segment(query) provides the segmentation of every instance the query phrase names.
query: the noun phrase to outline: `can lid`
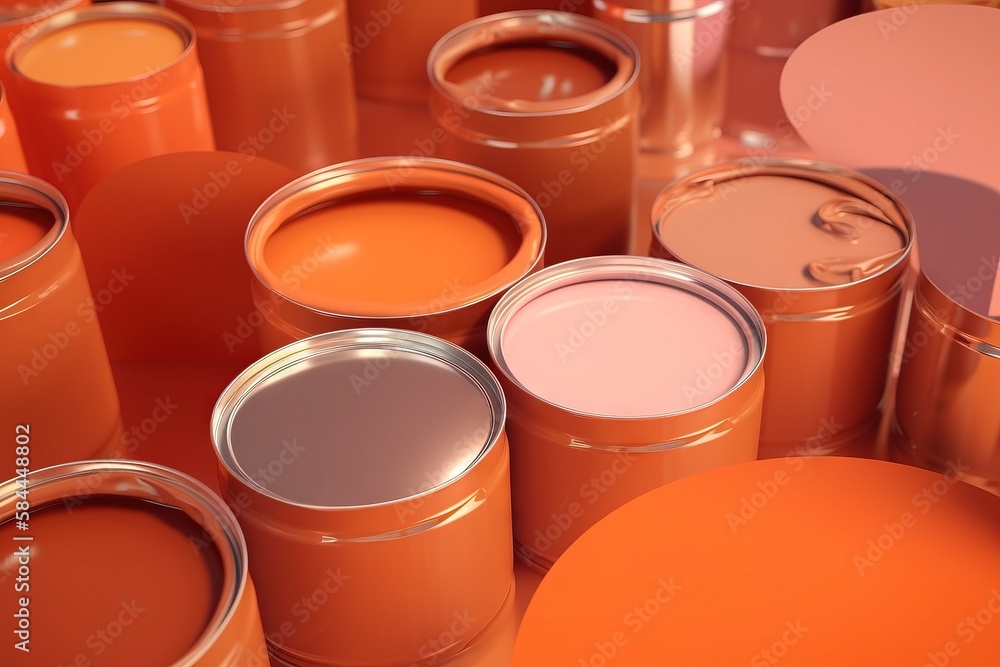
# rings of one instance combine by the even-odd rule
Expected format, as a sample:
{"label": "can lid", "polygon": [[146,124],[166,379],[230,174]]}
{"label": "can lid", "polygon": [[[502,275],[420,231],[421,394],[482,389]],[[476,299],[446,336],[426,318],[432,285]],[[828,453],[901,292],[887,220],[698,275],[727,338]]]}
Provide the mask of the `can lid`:
{"label": "can lid", "polygon": [[855,283],[881,274],[903,261],[913,243],[912,225],[905,210],[882,186],[859,173],[805,160],[786,159],[746,160],[722,163],[687,176],[667,187],[655,201],[652,216],[655,237],[672,257],[736,284],[771,289],[819,289]]}
{"label": "can lid", "polygon": [[747,381],[761,366],[765,347],[764,324],[750,303],[730,286],[696,269],[654,258],[608,256],[574,260],[546,268],[516,285],[498,304],[487,327],[490,352],[499,369],[515,384],[539,399],[572,413],[615,419],[639,419],[688,413],[724,399]]}
{"label": "can lid", "polygon": [[465,475],[499,439],[506,414],[498,382],[481,362],[457,346],[424,334],[387,329],[357,329],[318,335],[272,352],[239,376],[221,396],[213,415],[213,430],[217,451],[226,468],[269,495],[293,504],[327,508],[347,508],[388,503],[421,495]]}

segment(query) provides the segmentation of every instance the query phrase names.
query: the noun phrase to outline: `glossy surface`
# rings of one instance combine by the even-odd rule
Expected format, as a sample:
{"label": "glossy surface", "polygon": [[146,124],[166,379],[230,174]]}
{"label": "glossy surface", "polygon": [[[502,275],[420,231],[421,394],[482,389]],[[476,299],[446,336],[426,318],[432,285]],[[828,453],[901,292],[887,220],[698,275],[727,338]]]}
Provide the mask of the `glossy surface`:
{"label": "glossy surface", "polygon": [[4,262],[30,250],[42,241],[54,225],[55,221],[51,212],[42,208],[18,205],[8,202],[0,203],[0,262]]}
{"label": "glossy surface", "polygon": [[[329,354],[274,374],[243,400],[233,417],[229,435],[237,464],[257,484],[291,502],[324,507],[347,507],[396,501],[449,481],[467,470],[485,449],[492,419],[489,402],[479,387],[469,378],[439,360],[407,351],[373,349]],[[268,464],[279,459],[283,463],[281,475],[268,475]]]}
{"label": "glossy surface", "polygon": [[[576,542],[543,580],[526,613],[515,648],[512,666],[603,664],[605,659],[618,667],[646,667],[668,661],[681,667],[779,663],[788,666],[831,667],[848,664],[993,666],[1000,647],[996,624],[1000,606],[1000,498],[934,473],[882,462],[820,457],[779,459],[725,467],[661,487],[612,514]],[[622,566],[622,549],[628,549],[628,566]],[[725,626],[725,641],[719,638],[719,623]]]}
{"label": "glossy surface", "polygon": [[443,192],[416,193],[388,192],[351,197],[300,215],[281,225],[268,237],[262,255],[270,270],[281,277],[285,288],[307,303],[323,303],[334,299],[347,313],[362,315],[380,315],[379,308],[391,310],[400,303],[429,304],[450,289],[464,291],[494,275],[511,262],[521,243],[521,234],[510,214],[482,201]]}
{"label": "glossy surface", "polygon": [[741,377],[748,359],[742,333],[727,315],[706,300],[682,289],[635,280],[601,280],[565,286],[537,297],[521,307],[506,325],[501,342],[508,368],[521,384],[538,396],[569,409],[592,414],[631,417],[679,412],[714,400],[731,389]]}
{"label": "glossy surface", "polygon": [[[31,509],[30,524],[31,542],[11,542],[22,532],[15,529],[14,520],[0,524],[0,539],[5,545],[26,546],[30,549],[30,609],[32,613],[30,653],[14,651],[9,640],[0,649],[4,664],[38,667],[74,664],[82,655],[93,667],[132,667],[137,664],[173,665],[192,648],[206,630],[221,599],[223,569],[220,556],[214,545],[203,540],[204,528],[180,510],[148,502],[95,496]],[[1,607],[6,618],[14,616],[16,596],[5,596]],[[12,548],[0,561],[5,570],[10,564]],[[193,543],[205,545],[200,549],[191,548]]]}
{"label": "glossy surface", "polygon": [[83,86],[115,83],[148,75],[173,63],[181,54],[186,46],[186,39],[172,27],[150,20],[123,18],[88,21],[49,33],[33,41],[18,53],[13,63],[14,67],[26,77],[46,84],[62,86]]}
{"label": "glossy surface", "polygon": [[660,240],[681,260],[730,281],[770,288],[815,288],[830,284],[842,284],[856,280],[849,271],[839,271],[822,281],[809,269],[816,264],[862,265],[868,261],[902,251],[906,241],[895,227],[874,217],[846,214],[830,216],[824,215],[824,207],[830,202],[849,201],[860,207],[863,202],[846,196],[843,190],[802,178],[761,175],[726,181],[720,188],[695,195],[671,208],[670,212],[658,220],[657,233]]}

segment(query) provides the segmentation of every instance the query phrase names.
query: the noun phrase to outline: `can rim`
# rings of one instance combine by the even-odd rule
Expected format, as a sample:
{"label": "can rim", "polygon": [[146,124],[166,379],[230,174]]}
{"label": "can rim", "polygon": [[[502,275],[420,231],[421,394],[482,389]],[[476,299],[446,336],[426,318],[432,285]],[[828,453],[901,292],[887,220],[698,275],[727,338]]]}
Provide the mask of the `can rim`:
{"label": "can rim", "polygon": [[[254,278],[274,295],[309,311],[326,317],[359,318],[375,321],[385,321],[403,318],[437,317],[480,304],[493,298],[542,265],[548,235],[543,213],[537,204],[524,189],[506,178],[477,166],[437,158],[393,156],[358,159],[320,168],[287,184],[268,197],[252,215],[244,237],[244,254]],[[333,299],[310,301],[292,296],[288,290],[282,289],[280,277],[271,270],[264,259],[264,249],[271,234],[291,218],[303,213],[316,206],[316,202],[303,200],[351,182],[352,176],[398,170],[402,168],[423,171],[428,175],[457,176],[465,183],[485,185],[497,192],[506,192],[523,201],[530,214],[502,208],[497,202],[456,189],[452,192],[509,214],[516,224],[522,240],[514,256],[499,271],[467,289],[474,296],[436,310],[427,309],[428,301],[404,303],[383,302],[359,303],[360,307],[352,308]],[[393,187],[387,183],[382,187],[364,188],[361,192],[371,194],[391,191]],[[325,203],[336,202],[336,197],[322,198]]]}
{"label": "can rim", "polygon": [[908,262],[916,237],[913,218],[908,208],[883,184],[868,176],[854,170],[822,162],[799,158],[767,157],[763,158],[748,158],[721,162],[676,179],[659,192],[654,201],[650,216],[653,238],[664,249],[685,264],[714,275],[694,262],[689,262],[673,252],[661,235],[660,226],[670,211],[669,201],[681,191],[697,187],[706,182],[713,184],[764,175],[811,180],[842,191],[847,194],[874,204],[890,218],[892,225],[904,238],[904,245],[895,259],[880,270],[858,280],[840,284],[800,287],[774,287],[718,276],[722,280],[731,285],[768,292],[827,293],[851,289],[877,280]]}
{"label": "can rim", "polygon": [[[0,196],[6,200],[20,194],[20,201],[13,205],[24,205],[42,208],[52,213],[54,220],[53,225],[41,240],[32,247],[13,257],[0,261],[0,282],[20,273],[39,261],[54,248],[68,231],[70,214],[67,201],[58,189],[38,177],[0,169]],[[4,201],[1,204],[9,204],[14,202]]]}
{"label": "can rim", "polygon": [[[194,665],[215,645],[236,614],[245,596],[248,577],[248,553],[245,539],[233,512],[219,497],[200,481],[183,472],[151,462],[116,459],[97,459],[50,466],[28,473],[29,488],[36,493],[40,487],[64,482],[91,475],[133,474],[146,484],[144,488],[115,486],[90,493],[89,497],[111,496],[147,500],[149,484],[159,485],[155,492],[167,487],[172,495],[168,498],[204,511],[213,517],[221,530],[219,535],[211,534],[223,565],[223,585],[214,611],[201,635],[175,664],[180,665]],[[20,487],[17,478],[0,483],[0,505],[15,497]],[[186,513],[196,524],[208,530],[201,519],[184,507],[168,506]],[[162,496],[156,496],[158,504],[165,505]],[[55,499],[71,497],[63,495]]]}
{"label": "can rim", "polygon": [[50,2],[42,5],[37,5],[33,8],[37,11],[30,11],[17,15],[12,15],[6,18],[0,18],[0,27],[9,28],[14,28],[20,25],[30,24],[34,22],[44,21],[46,19],[62,12],[69,8],[79,4],[84,0],[61,0],[54,4]]}
{"label": "can rim", "polygon": [[[37,86],[66,91],[103,89],[142,81],[152,74],[169,70],[190,56],[194,50],[196,38],[194,26],[182,15],[163,6],[140,2],[122,0],[58,13],[38,23],[29,36],[25,30],[13,38],[4,55],[4,62],[9,71],[19,79]],[[85,22],[121,18],[131,18],[144,19],[163,24],[175,30],[184,42],[183,50],[170,61],[157,68],[141,74],[108,82],[84,84],[61,84],[42,81],[28,76],[17,67],[16,60],[23,50],[36,40],[71,26]]]}
{"label": "can rim", "polygon": [[[428,334],[389,328],[360,328],[323,333],[291,343],[266,355],[246,368],[223,391],[213,409],[210,428],[216,457],[229,473],[256,492],[283,505],[323,512],[355,512],[361,510],[390,507],[427,497],[466,478],[476,467],[502,440],[507,411],[506,401],[497,378],[483,362],[459,346]],[[463,375],[481,391],[489,407],[492,422],[485,443],[476,456],[462,471],[423,491],[380,502],[357,505],[316,505],[295,501],[261,486],[242,468],[232,446],[231,430],[234,419],[244,400],[272,377],[323,355],[359,349],[379,349],[421,355],[442,364]]]}
{"label": "can rim", "polygon": [[[627,35],[611,25],[593,18],[572,13],[549,10],[520,10],[479,17],[453,29],[440,38],[431,49],[427,62],[427,74],[432,88],[452,102],[462,104],[467,95],[462,87],[447,81],[446,74],[458,61],[484,47],[504,43],[518,43],[525,35],[519,34],[538,26],[545,26],[577,38],[573,43],[600,53],[616,65],[616,71],[610,80],[595,90],[571,98],[549,102],[517,101],[518,109],[476,107],[474,112],[490,116],[513,118],[548,117],[575,114],[596,108],[624,94],[639,79],[640,57],[638,48]],[[498,39],[495,32],[499,30],[509,31]],[[481,37],[486,30],[491,33]]]}
{"label": "can rim", "polygon": [[[576,416],[624,422],[633,422],[693,414],[724,401],[748,383],[762,367],[766,350],[766,331],[762,317],[747,298],[725,282],[698,269],[664,259],[621,255],[609,255],[570,260],[544,269],[520,282],[503,297],[494,309],[487,326],[487,337],[490,355],[499,371],[520,389],[542,403]],[[681,289],[706,300],[723,312],[741,333],[747,352],[747,361],[739,380],[715,399],[681,410],[654,414],[633,416],[600,414],[572,408],[544,398],[524,385],[509,368],[503,353],[503,335],[512,317],[525,305],[539,296],[569,285],[594,281],[615,280],[642,280]]]}

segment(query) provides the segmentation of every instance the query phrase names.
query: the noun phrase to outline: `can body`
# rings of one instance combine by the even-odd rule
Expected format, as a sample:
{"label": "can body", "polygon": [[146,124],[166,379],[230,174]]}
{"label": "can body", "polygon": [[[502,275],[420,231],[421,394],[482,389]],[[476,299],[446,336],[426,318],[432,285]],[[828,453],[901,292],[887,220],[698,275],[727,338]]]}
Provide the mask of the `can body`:
{"label": "can body", "polygon": [[860,10],[858,0],[824,0],[807,4],[785,0],[736,0],[733,25],[728,46],[728,69],[726,99],[727,110],[723,128],[725,133],[750,146],[765,147],[772,153],[780,147],[799,146],[802,141],[795,128],[786,117],[780,98],[779,85],[782,68],[794,49],[811,35],[836,22],[857,14]]}
{"label": "can body", "polygon": [[0,169],[26,173],[27,169],[22,148],[6,96],[6,90],[0,86]]}
{"label": "can body", "polygon": [[[618,31],[594,19],[558,12],[527,11],[488,16],[463,25],[442,38],[429,55],[428,70],[432,85],[431,110],[441,132],[441,155],[487,168],[516,182],[536,201],[546,217],[549,234],[547,257],[550,264],[589,255],[624,253],[628,248],[636,184],[639,120],[638,54],[633,43]],[[586,59],[601,59],[610,70],[605,82],[568,99],[548,100],[544,84],[526,100],[515,91],[508,95],[503,86],[513,78],[497,75],[504,63],[484,66],[482,72],[460,84],[453,82],[454,73],[484,53],[483,43],[498,44],[509,50],[527,47],[563,52],[568,44]],[[544,54],[530,61],[546,68]]]}
{"label": "can body", "polygon": [[[242,507],[239,519],[249,545],[252,574],[258,588],[265,632],[274,663],[285,665],[430,665],[458,654],[472,644],[504,606],[512,590],[513,563],[510,542],[509,467],[502,394],[486,367],[465,351],[430,336],[388,329],[359,329],[313,337],[278,350],[245,371],[221,396],[212,419],[223,496]],[[395,419],[407,419],[396,402],[382,402],[378,391],[401,389],[394,373],[416,361],[421,370],[404,381],[417,382],[404,391],[427,392],[422,373],[429,370],[438,378],[460,379],[464,388],[489,401],[489,423],[480,424],[475,455],[461,457],[465,470],[455,470],[458,450],[450,450],[445,461],[436,458],[440,442],[430,442],[417,453],[423,459],[403,472],[358,444],[372,427],[394,428]],[[350,457],[355,463],[343,479],[362,483],[355,490],[281,480],[282,475],[309,477],[318,457]],[[272,436],[287,425],[299,458],[277,457],[256,473],[250,445],[271,447]],[[365,360],[381,371],[369,381],[352,371],[355,392],[336,367]],[[286,400],[310,406],[282,426],[282,413],[262,414]],[[300,395],[286,381],[302,374],[313,375],[317,389]],[[424,406],[443,419],[458,406],[438,404],[442,385]],[[402,456],[425,435],[413,432],[413,443],[382,439],[378,446],[395,447]],[[417,486],[389,481],[400,474],[420,476],[425,463],[428,473]],[[240,419],[255,421],[261,415],[269,425],[255,426],[241,430]],[[373,406],[380,417],[372,421],[355,417]],[[316,420],[326,419],[348,437],[342,438]],[[434,430],[438,421],[433,418],[422,428]],[[368,493],[376,488],[380,494],[376,503]],[[341,417],[324,414],[341,409]]]}
{"label": "can body", "polygon": [[357,115],[354,98],[355,87],[349,57],[344,48],[348,43],[348,16],[344,0],[297,0],[291,3],[235,3],[220,1],[168,0],[165,5],[184,15],[195,27],[198,37],[198,54],[203,68],[216,140],[220,149],[262,156],[302,174],[331,164],[356,157]]}
{"label": "can body", "polygon": [[897,388],[893,434],[895,454],[901,454],[906,461],[939,470],[953,469],[964,479],[996,493],[1000,492],[1000,415],[996,409],[996,400],[1000,387],[1000,322],[962,307],[922,273],[915,289]]}
{"label": "can body", "polygon": [[[542,214],[522,189],[504,178],[473,166],[427,158],[377,158],[340,164],[303,177],[278,191],[261,206],[251,221],[246,238],[246,254],[255,278],[252,284],[255,303],[268,305],[261,335],[265,352],[315,334],[368,326],[384,326],[417,331],[445,338],[487,359],[485,330],[490,311],[506,289],[542,265],[546,234]],[[334,212],[321,219],[307,213],[319,209]],[[350,212],[337,216],[335,211],[351,206]],[[335,265],[342,256],[344,264],[339,270]],[[408,288],[420,280],[422,287]]]}
{"label": "can body", "polygon": [[0,175],[0,185],[5,201],[27,203],[50,218],[40,240],[24,253],[0,263],[0,302],[5,316],[0,321],[0,365],[3,369],[3,428],[14,434],[16,424],[30,424],[37,432],[34,465],[39,467],[110,454],[119,445],[122,429],[118,396],[79,248],[70,229],[66,203],[51,185],[26,175],[9,172]]}
{"label": "can body", "polygon": [[[96,460],[39,469],[0,485],[0,531],[13,534],[36,578],[48,574],[48,586],[31,585],[29,652],[18,651],[7,641],[0,652],[6,663],[35,667],[93,660],[94,655],[133,664],[159,660],[196,667],[257,667],[268,664],[254,587],[248,576],[246,546],[233,514],[211,490],[185,474],[151,463]],[[163,581],[135,579],[135,572],[119,571],[120,579],[93,581],[84,576],[74,582],[72,573],[82,567],[94,577],[103,577],[102,565],[85,561],[111,547],[73,529],[74,524],[100,531],[100,519],[122,518],[128,526],[143,529],[127,536],[129,553],[142,555],[146,560],[133,566],[162,574],[177,569],[204,576],[208,570],[218,574],[219,585],[191,582],[191,590],[176,596]],[[188,633],[172,628],[150,629],[150,621],[195,616],[195,606],[208,617],[182,622]],[[31,504],[30,517],[13,532],[14,518],[25,513],[16,509],[27,488]],[[109,599],[113,622],[83,615],[89,612],[103,617],[102,605],[92,598]],[[56,543],[78,547],[64,552],[45,548]],[[146,644],[128,637],[129,633],[146,632]],[[171,636],[169,641],[148,641],[156,634]],[[164,551],[184,559],[164,561]],[[5,566],[2,574],[13,577],[14,572]],[[104,540],[119,539],[110,533]]]}
{"label": "can body", "polygon": [[638,47],[642,64],[640,75],[642,106],[640,149],[644,157],[667,166],[670,160],[687,159],[697,155],[702,164],[711,161],[713,143],[721,133],[725,86],[725,49],[730,25],[736,17],[732,2],[677,2],[669,0],[624,1],[620,0],[593,0],[593,16],[614,26],[629,36]]}
{"label": "can body", "polygon": [[[719,268],[708,271],[735,286],[759,311],[766,326],[769,348],[764,366],[768,384],[761,430],[760,457],[773,457],[794,454],[829,454],[861,444],[877,428],[889,370],[889,357],[898,323],[900,299],[907,279],[909,252],[913,245],[913,223],[907,210],[884,186],[859,173],[807,161],[772,159],[722,163],[677,181],[662,192],[654,204],[652,215],[654,236],[650,254],[686,262],[704,269],[709,259]],[[858,229],[875,228],[900,236],[899,248],[884,256],[854,260],[839,257],[817,258],[810,254],[816,247],[803,251],[803,273],[827,264],[853,276],[830,285],[814,279],[795,285],[764,285],[726,272],[728,263],[707,249],[697,261],[679,252],[676,240],[671,238],[670,221],[683,206],[703,214],[706,224],[701,237],[710,248],[713,236],[727,234],[707,224],[719,210],[722,216],[752,230],[761,216],[780,218],[782,196],[807,203],[801,212],[793,207],[795,221],[813,231],[817,224],[806,213],[821,216],[826,205],[867,207]],[[775,187],[768,198],[751,207],[729,204],[744,184],[761,176]],[[764,231],[761,246],[743,248],[760,265],[769,262],[762,257],[775,238]],[[777,246],[783,254],[801,254],[795,240],[781,239]],[[817,189],[801,194],[783,189],[793,187],[792,180]],[[852,219],[850,212],[834,212],[832,220]]]}
{"label": "can body", "polygon": [[[511,441],[515,549],[528,564],[546,571],[574,540],[607,514],[649,490],[685,476],[719,466],[756,459],[764,385],[761,362],[765,346],[763,325],[749,303],[720,281],[675,263],[639,257],[601,257],[572,261],[548,268],[523,281],[502,299],[490,321],[489,343],[509,405],[508,433]],[[647,306],[642,290],[673,290],[707,309],[717,309],[724,327],[731,327],[734,346],[711,346],[692,353],[693,340],[662,342],[681,355],[706,356],[692,366],[691,381],[682,388],[690,407],[658,409],[659,414],[601,414],[598,408],[571,405],[540,392],[528,369],[515,363],[517,341],[508,333],[522,327],[518,319],[556,310],[551,304],[531,313],[532,304],[549,297],[564,308],[572,302],[559,303],[563,289],[610,283],[621,298],[607,296],[600,307],[590,309],[578,325],[570,328],[565,347],[555,345],[561,363],[602,345],[610,346],[610,364],[632,367],[634,360],[621,355],[621,346],[607,341],[616,328],[634,332],[637,324],[624,318],[630,308]],[[638,372],[659,373],[660,347],[634,339],[633,344],[648,361]],[[626,381],[601,376],[589,373],[585,390],[597,394],[605,384],[627,393]],[[553,346],[542,340],[533,352],[542,363]],[[704,394],[721,375],[731,376],[712,395]],[[686,335],[697,336],[697,326]],[[680,384],[680,379],[668,378],[668,382]]]}
{"label": "can body", "polygon": [[[85,195],[101,178],[132,162],[163,153],[215,149],[202,76],[197,58],[193,29],[181,16],[162,8],[140,3],[117,3],[60,14],[46,22],[31,35],[24,33],[17,37],[7,52],[6,65],[12,72],[9,95],[30,172],[58,186],[74,210]],[[57,32],[75,30],[92,22],[112,23],[131,20],[158,27],[165,26],[175,31],[184,44],[178,57],[136,78],[93,85],[58,85],[27,77],[18,63],[28,49],[43,48],[41,40]]]}
{"label": "can body", "polygon": [[427,56],[437,40],[452,29],[478,16],[478,3],[473,0],[453,0],[419,3],[409,2],[405,4],[400,0],[354,0],[348,3],[351,30],[349,41],[341,45],[341,50],[347,52],[352,63],[358,95],[367,99],[426,104],[429,87],[426,69]]}

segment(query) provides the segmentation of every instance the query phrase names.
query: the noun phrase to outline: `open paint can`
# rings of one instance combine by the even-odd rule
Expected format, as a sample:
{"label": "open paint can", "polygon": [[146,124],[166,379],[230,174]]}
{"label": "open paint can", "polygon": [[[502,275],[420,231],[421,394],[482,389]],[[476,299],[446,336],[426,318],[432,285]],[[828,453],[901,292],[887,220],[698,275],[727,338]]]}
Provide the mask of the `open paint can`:
{"label": "open paint can", "polygon": [[359,160],[322,169],[288,184],[265,201],[251,220],[246,238],[246,256],[255,276],[252,289],[259,309],[268,313],[260,335],[265,352],[321,332],[371,326],[414,330],[445,338],[486,359],[485,327],[491,310],[506,289],[542,265],[546,234],[542,213],[523,190],[507,179],[477,167],[437,159],[400,157]]}
{"label": "open paint can", "polygon": [[52,185],[26,174],[0,171],[0,330],[0,393],[3,397],[0,428],[12,438],[20,427],[34,442],[33,467],[40,468],[76,460],[107,456],[119,447],[122,434],[119,400],[97,314],[99,310],[88,282],[79,248],[72,232],[66,201]]}
{"label": "open paint can", "polygon": [[18,459],[24,459],[12,479],[0,485],[0,581],[11,594],[0,597],[0,610],[14,632],[0,646],[0,663],[25,667],[51,667],[55,665],[170,665],[190,667],[267,667],[267,657],[254,588],[248,575],[246,546],[234,515],[215,493],[185,474],[152,463],[99,460],[61,465],[23,473],[34,464],[31,441],[17,447]]}
{"label": "open paint can", "polygon": [[693,473],[756,458],[764,387],[762,368],[765,345],[764,324],[749,302],[727,284],[700,271],[659,259],[623,256],[607,256],[572,261],[549,267],[522,281],[501,300],[489,322],[489,346],[509,403],[515,543],[519,554],[534,567],[546,570],[577,537],[607,514],[649,490]]}
{"label": "open paint can", "polygon": [[858,172],[804,160],[774,158],[721,163],[674,182],[659,195],[652,209],[653,241],[650,254],[683,262],[725,280],[750,300],[764,318],[769,348],[764,370],[768,380],[760,438],[761,457],[854,451],[873,454],[889,370],[889,354],[896,334],[900,302],[914,239],[913,220],[905,207],[885,186]]}
{"label": "open paint can", "polygon": [[238,518],[249,543],[251,572],[257,585],[272,664],[299,667],[338,665],[430,665],[451,657],[470,647],[498,614],[513,591],[508,447],[504,432],[505,404],[498,382],[483,363],[459,347],[425,334],[390,329],[357,329],[319,335],[279,349],[248,368],[221,394],[211,424],[225,499],[241,508]]}

